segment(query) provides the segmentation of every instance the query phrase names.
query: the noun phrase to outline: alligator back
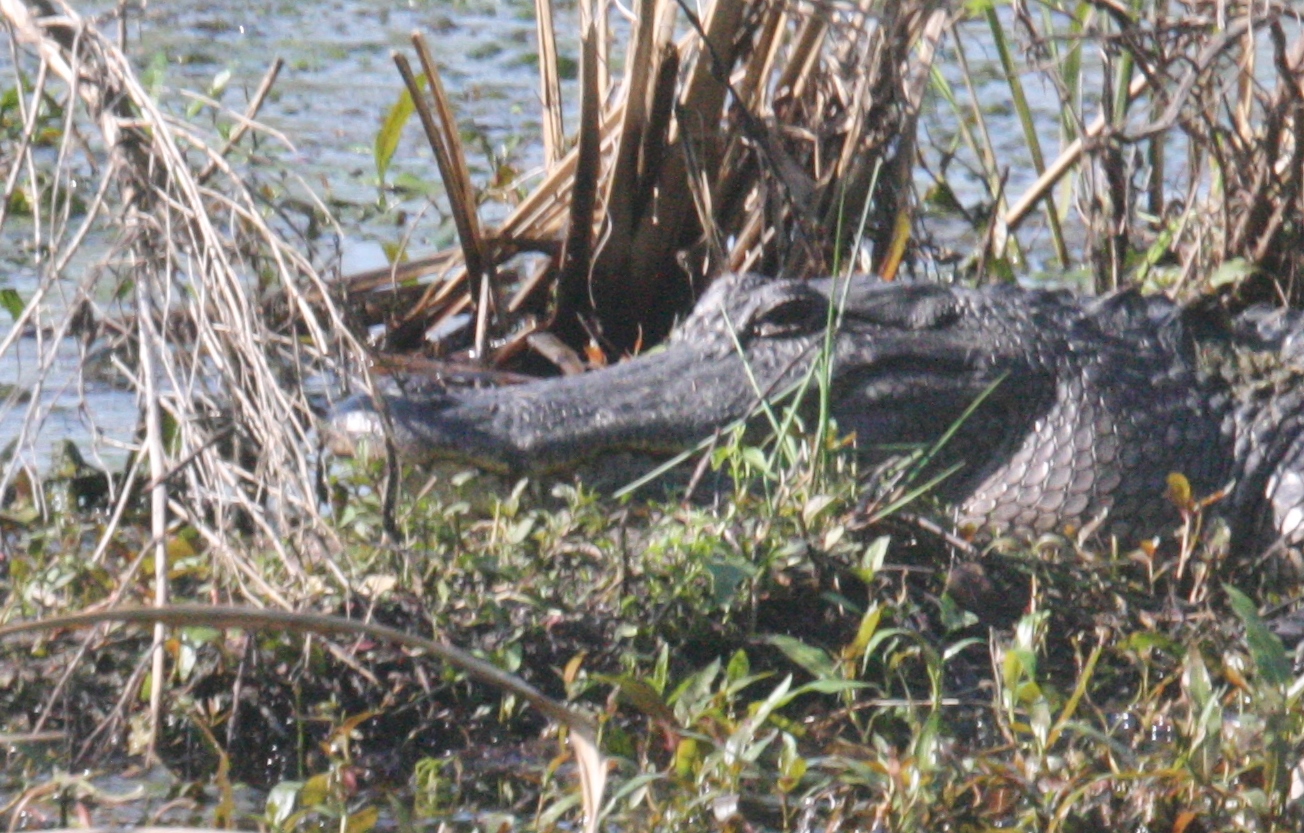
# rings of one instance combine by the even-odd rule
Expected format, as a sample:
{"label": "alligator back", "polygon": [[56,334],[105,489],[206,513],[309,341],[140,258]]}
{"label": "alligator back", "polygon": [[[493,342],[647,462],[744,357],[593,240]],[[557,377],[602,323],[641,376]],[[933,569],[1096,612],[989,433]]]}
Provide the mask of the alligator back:
{"label": "alligator back", "polygon": [[1235,437],[1234,460],[1235,482],[1229,514],[1235,540],[1256,553],[1274,556],[1274,565],[1285,566],[1290,577],[1304,576],[1300,553],[1304,546],[1304,312],[1253,307],[1232,321],[1231,349],[1208,350],[1205,359],[1214,372],[1229,380],[1236,401],[1227,431]]}
{"label": "alligator back", "polygon": [[1096,529],[1127,544],[1173,532],[1182,519],[1168,495],[1170,474],[1183,474],[1198,499],[1228,493],[1209,510],[1227,516],[1238,548],[1304,544],[1304,316],[1256,310],[1225,321],[1130,291],[1088,301],[1066,293],[1003,287],[974,289],[932,284],[885,284],[866,279],[798,281],[737,274],[717,280],[661,350],[593,372],[499,389],[451,392],[424,402],[396,397],[381,402],[384,419],[365,401],[337,411],[331,430],[335,448],[349,449],[388,426],[399,451],[416,462],[450,459],[513,472],[553,471],[613,450],[674,451],[758,412],[758,400],[802,386],[826,347],[832,347],[830,403],[840,430],[854,435],[861,453],[873,461],[906,443],[932,443],[981,399],[943,448],[938,465],[959,468],[940,488],[961,521],[999,532],[1041,533]]}
{"label": "alligator back", "polygon": [[995,287],[974,290],[944,286],[910,288],[870,283],[849,296],[841,338],[848,348],[838,361],[841,377],[865,380],[841,393],[836,411],[841,428],[854,430],[860,443],[919,441],[938,434],[979,396],[986,397],[943,450],[943,464],[963,466],[942,490],[956,505],[960,522],[999,532],[1040,533],[1095,529],[1128,544],[1175,529],[1181,517],[1167,495],[1169,474],[1181,473],[1199,496],[1224,488],[1231,476],[1233,437],[1227,430],[1231,398],[1226,379],[1201,371],[1196,344],[1179,309],[1168,301],[1126,292],[1087,301],[1066,293]]}

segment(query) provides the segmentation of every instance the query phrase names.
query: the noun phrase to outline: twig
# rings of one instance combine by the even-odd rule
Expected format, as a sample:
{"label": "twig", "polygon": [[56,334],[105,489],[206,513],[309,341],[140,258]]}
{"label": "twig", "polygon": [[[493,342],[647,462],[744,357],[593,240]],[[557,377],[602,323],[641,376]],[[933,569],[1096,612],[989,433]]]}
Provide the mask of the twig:
{"label": "twig", "polygon": [[562,118],[561,99],[555,31],[552,14],[552,0],[535,0],[537,41],[539,49],[539,66],[543,137],[544,145],[544,164],[549,167],[557,163],[563,155],[565,136]]}
{"label": "twig", "polygon": [[[243,117],[217,152],[218,157],[225,157],[230,151],[246,134],[275,82],[284,64],[283,59],[278,56],[273,61],[248,104]],[[211,160],[195,177],[200,184],[204,184],[218,169],[217,161]]]}
{"label": "twig", "polygon": [[[1078,160],[1086,147],[1085,137],[1080,136],[1063,149],[1059,155],[1034,182],[1024,194],[1004,215],[1004,224],[1010,232],[1018,227],[1037,204]],[[1084,131],[1086,140],[1096,139],[1104,132],[1107,125],[1104,116],[1100,115]],[[1147,88],[1149,81],[1143,76],[1136,76],[1129,85],[1129,95],[1134,98]]]}

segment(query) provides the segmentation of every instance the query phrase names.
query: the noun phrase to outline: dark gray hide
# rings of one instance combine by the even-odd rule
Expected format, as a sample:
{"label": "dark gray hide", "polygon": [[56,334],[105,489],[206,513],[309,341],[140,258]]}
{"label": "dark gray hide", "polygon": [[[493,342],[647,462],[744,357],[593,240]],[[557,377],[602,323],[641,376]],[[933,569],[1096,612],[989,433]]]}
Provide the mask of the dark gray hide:
{"label": "dark gray hide", "polygon": [[[861,454],[879,459],[881,446],[932,442],[986,390],[993,391],[947,445],[937,465],[963,464],[940,488],[962,520],[999,532],[1039,533],[1092,524],[1126,543],[1172,531],[1180,518],[1166,495],[1168,474],[1184,474],[1197,497],[1231,489],[1212,509],[1228,517],[1237,544],[1262,548],[1283,537],[1291,545],[1304,538],[1304,444],[1300,443],[1303,383],[1294,357],[1302,340],[1299,316],[1252,311],[1226,326],[1190,326],[1183,311],[1166,300],[1127,292],[1089,301],[1061,292],[912,284],[802,282],[743,275],[719,279],[661,350],[592,373],[490,390],[464,391],[425,401],[390,398],[386,403],[399,453],[418,463],[447,458],[507,472],[549,472],[615,450],[675,451],[755,412],[759,390],[769,395],[792,389],[807,373],[824,343],[830,293],[846,297],[835,338],[832,401],[839,430],[855,434]],[[353,401],[332,415],[333,446],[346,453],[381,435],[382,421],[366,401]]]}

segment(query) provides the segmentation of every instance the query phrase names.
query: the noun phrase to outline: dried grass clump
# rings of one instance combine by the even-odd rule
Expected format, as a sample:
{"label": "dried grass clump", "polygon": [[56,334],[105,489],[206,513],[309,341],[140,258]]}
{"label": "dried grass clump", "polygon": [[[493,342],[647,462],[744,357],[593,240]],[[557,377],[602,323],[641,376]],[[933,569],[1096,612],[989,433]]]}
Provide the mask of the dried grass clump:
{"label": "dried grass clump", "polygon": [[[976,222],[978,277],[1016,274],[1027,251],[1049,236],[1054,266],[1088,271],[1098,291],[1135,283],[1189,297],[1224,285],[1238,290],[1237,303],[1269,297],[1298,300],[1304,208],[1300,135],[1304,85],[1304,39],[1296,8],[1287,3],[1231,4],[1189,0],[1154,4],[1072,4],[1059,12],[1015,4],[1006,15],[991,9],[957,29],[944,58],[959,61],[963,90],[936,78],[956,131],[956,140],[925,149],[924,160],[939,185],[952,185],[940,171],[968,168],[982,184],[983,198],[965,207]],[[1046,118],[1038,121],[1025,91],[1034,85],[1048,94],[1059,121],[1060,152],[1043,149]],[[1006,78],[986,87],[974,77],[980,43],[994,52]],[[994,151],[993,132],[1022,133],[1025,152],[1015,161]],[[1007,93],[1019,124],[1003,124],[992,108],[993,94]],[[1011,173],[1034,177],[1032,186],[1007,194]]]}
{"label": "dried grass clump", "polygon": [[[406,347],[411,336],[475,304],[480,314],[475,341],[481,355],[497,365],[518,354],[533,334],[545,328],[575,349],[592,342],[613,356],[655,342],[710,278],[726,269],[816,276],[855,259],[859,267],[891,272],[909,235],[912,213],[913,131],[935,46],[949,18],[939,4],[881,2],[850,6],[726,0],[708,4],[702,20],[672,0],[636,3],[623,79],[613,91],[606,88],[607,18],[616,12],[609,2],[581,4],[581,91],[579,125],[574,146],[562,154],[553,36],[546,2],[541,1],[540,30],[549,172],[498,229],[479,230],[461,218],[475,212],[452,148],[457,137],[449,106],[419,36],[416,40],[432,101],[404,71],[448,187],[461,241],[460,250],[397,268],[393,277],[439,276],[416,306],[391,323],[388,348]],[[523,250],[548,255],[543,267],[522,275],[512,259]],[[374,288],[384,277],[379,273],[356,277],[353,288]],[[537,317],[503,342],[525,312]],[[854,248],[866,226],[874,246]],[[489,335],[499,338],[499,347],[487,357]]]}
{"label": "dried grass clump", "polygon": [[[14,390],[2,408],[25,410],[23,435],[3,471],[3,483],[13,484],[23,468],[39,465],[29,447],[55,407],[66,403],[47,387],[61,350],[78,343],[83,365],[91,348],[107,349],[120,380],[136,392],[141,416],[139,437],[127,439],[128,462],[123,479],[112,481],[113,520],[91,558],[101,559],[116,523],[142,494],[148,496],[154,545],[160,554],[176,521],[189,524],[218,550],[258,597],[288,602],[228,541],[233,529],[254,529],[278,553],[289,575],[301,575],[301,556],[326,541],[318,516],[318,458],[304,382],[354,350],[347,328],[327,298],[327,284],[285,228],[269,226],[270,210],[224,156],[250,123],[256,104],[224,147],[167,114],[144,89],[120,48],[67,6],[3,0],[0,11],[13,45],[14,72],[9,81],[20,97],[21,131],[6,140],[1,226],[15,207],[27,210],[41,269],[38,287],[0,343],[0,361],[13,362],[15,351],[35,345],[39,370],[33,388]],[[263,299],[274,290],[290,317],[268,315]],[[81,399],[82,416],[98,429],[96,415]]]}

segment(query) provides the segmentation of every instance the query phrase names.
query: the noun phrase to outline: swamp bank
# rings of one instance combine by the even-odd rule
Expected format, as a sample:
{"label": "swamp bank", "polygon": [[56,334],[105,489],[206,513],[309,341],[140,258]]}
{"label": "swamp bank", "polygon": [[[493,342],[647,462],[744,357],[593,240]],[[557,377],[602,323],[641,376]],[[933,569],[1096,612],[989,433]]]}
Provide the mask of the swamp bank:
{"label": "swamp bank", "polygon": [[[1300,261],[1304,42],[1293,6],[1196,2],[998,4],[739,2],[499,6],[318,6],[300,31],[326,46],[303,53],[233,11],[196,6],[96,8],[2,0],[7,55],[0,87],[0,225],[6,451],[0,523],[0,576],[6,625],[79,614],[9,636],[0,655],[5,807],[12,828],[151,822],[240,829],[506,828],[755,829],[1297,830],[1301,822],[1302,689],[1284,643],[1264,622],[1294,605],[1299,588],[1263,565],[1278,553],[1236,536],[1235,478],[1191,471],[1125,470],[1116,484],[1165,520],[1145,536],[1112,535],[1086,520],[983,533],[947,513],[948,428],[870,464],[853,447],[878,422],[774,401],[751,427],[724,427],[659,485],[641,479],[656,464],[635,460],[628,497],[567,474],[492,475],[464,465],[412,466],[381,439],[371,460],[344,460],[326,450],[325,417],[349,396],[477,403],[520,395],[476,390],[551,375],[582,391],[635,369],[721,275],[751,273],[800,282],[858,274],[1020,304],[1002,282],[1140,291],[1122,303],[1148,324],[1175,299],[1192,327],[1240,326],[1266,346],[1240,372],[1290,358],[1289,313],[1240,315],[1255,303],[1294,304]],[[797,303],[741,335],[822,334]],[[1000,420],[957,431],[979,448]],[[1044,315],[1039,337],[1072,336],[1063,321]],[[1157,328],[1135,352],[1175,349]],[[755,295],[809,285],[758,281]],[[368,164],[331,142],[367,145]]]}

